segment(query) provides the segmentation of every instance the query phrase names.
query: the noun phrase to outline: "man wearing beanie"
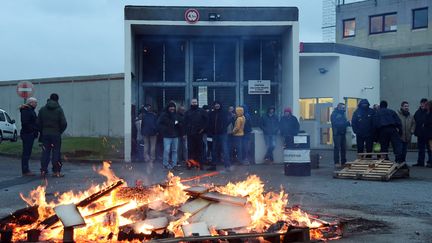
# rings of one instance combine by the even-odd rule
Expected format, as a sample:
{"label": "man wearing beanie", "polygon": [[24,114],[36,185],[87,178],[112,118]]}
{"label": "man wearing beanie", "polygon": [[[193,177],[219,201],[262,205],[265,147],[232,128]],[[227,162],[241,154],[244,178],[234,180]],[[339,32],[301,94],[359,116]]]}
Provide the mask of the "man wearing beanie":
{"label": "man wearing beanie", "polygon": [[51,159],[52,165],[53,177],[63,177],[64,175],[60,173],[62,165],[61,160],[61,134],[65,131],[67,127],[67,122],[63,110],[59,104],[59,96],[53,92],[48,100],[46,105],[40,109],[38,118],[37,122],[39,129],[41,133],[41,140],[43,147],[42,155],[41,160],[41,176],[45,177],[48,172],[48,165]]}
{"label": "man wearing beanie", "polygon": [[29,166],[29,161],[32,151],[34,141],[38,136],[38,130],[36,120],[37,120],[37,116],[35,112],[35,109],[37,105],[37,98],[31,97],[26,100],[26,104],[25,104],[20,107],[21,119],[21,129],[20,136],[22,140],[23,149],[22,152],[22,176],[34,176],[34,174],[30,171]]}

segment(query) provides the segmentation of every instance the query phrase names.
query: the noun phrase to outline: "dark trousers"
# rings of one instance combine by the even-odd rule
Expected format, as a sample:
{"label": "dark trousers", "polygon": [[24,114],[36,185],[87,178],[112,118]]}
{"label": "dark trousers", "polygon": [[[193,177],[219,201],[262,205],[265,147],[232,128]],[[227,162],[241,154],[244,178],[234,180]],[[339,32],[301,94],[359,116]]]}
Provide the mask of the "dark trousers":
{"label": "dark trousers", "polygon": [[219,163],[219,165],[223,159],[224,165],[224,167],[227,168],[231,166],[229,155],[228,145],[227,140],[227,135],[225,134],[222,134],[218,135],[213,135],[212,148],[212,163],[215,165]]}
{"label": "dark trousers", "polygon": [[243,136],[233,136],[232,139],[232,147],[236,154],[237,158],[238,161],[241,162],[243,161]]}
{"label": "dark trousers", "polygon": [[[380,129],[379,138],[379,142],[381,146],[381,152],[388,152],[390,142],[392,146],[394,151],[395,157],[395,159],[397,163],[401,163],[402,161],[402,156],[401,158],[402,152],[402,142],[400,138],[399,134],[396,129],[397,128],[391,127],[384,127]],[[385,158],[388,159],[388,156]]]}
{"label": "dark trousers", "polygon": [[401,162],[406,162],[406,158],[407,152],[408,144],[407,142],[403,142],[402,140],[401,145]]}
{"label": "dark trousers", "polygon": [[250,154],[250,140],[251,134],[249,133],[245,133],[242,140],[243,154],[243,162],[251,162],[252,160]]}
{"label": "dark trousers", "polygon": [[294,136],[290,135],[286,135],[285,137],[284,135],[284,147],[287,148],[294,148]]}
{"label": "dark trousers", "polygon": [[189,135],[187,136],[188,152],[188,158],[191,159],[192,159],[202,164],[203,154],[203,146],[204,148],[203,139],[203,135],[201,134],[192,134],[194,135]]}
{"label": "dark trousers", "polygon": [[41,168],[41,172],[43,172],[47,173],[48,171],[48,165],[51,159],[52,165],[52,170],[54,173],[62,171],[61,170],[62,165],[60,156],[61,144],[61,135],[42,135],[41,139],[43,147],[42,146]]}
{"label": "dark trousers", "polygon": [[23,147],[22,154],[22,158],[21,162],[22,168],[22,174],[30,172],[29,165],[29,161],[32,151],[33,143],[34,145],[35,135],[32,133],[28,134],[21,134],[22,143]]}
{"label": "dark trousers", "polygon": [[340,164],[345,164],[347,160],[346,159],[346,139],[345,134],[333,134],[334,150],[334,162],[335,164],[342,163]]}
{"label": "dark trousers", "polygon": [[418,157],[417,164],[424,165],[425,163],[425,154],[427,150],[428,159],[427,162],[428,164],[432,164],[432,153],[428,143],[428,139],[424,137],[418,137],[417,143],[418,149]]}
{"label": "dark trousers", "polygon": [[357,147],[357,152],[359,153],[363,153],[365,152],[365,148],[367,153],[371,153],[373,149],[373,139],[372,137],[368,137],[358,136],[356,137]]}

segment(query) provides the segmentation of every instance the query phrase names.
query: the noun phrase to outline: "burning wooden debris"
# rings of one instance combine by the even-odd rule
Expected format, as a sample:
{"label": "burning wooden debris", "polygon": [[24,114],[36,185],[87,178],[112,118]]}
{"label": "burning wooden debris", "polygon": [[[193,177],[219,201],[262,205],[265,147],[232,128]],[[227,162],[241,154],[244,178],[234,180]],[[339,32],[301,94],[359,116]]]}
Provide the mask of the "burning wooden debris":
{"label": "burning wooden debris", "polygon": [[[84,192],[76,194],[69,192],[60,195],[56,202],[47,202],[45,198],[45,188],[40,187],[30,193],[30,197],[21,197],[29,204],[28,208],[19,210],[0,221],[0,229],[4,237],[11,237],[10,241],[69,241],[82,242],[95,241],[100,242],[117,241],[145,241],[168,242],[216,240],[235,240],[240,242],[258,238],[276,242],[288,242],[313,239],[329,240],[341,237],[342,231],[340,224],[326,222],[310,216],[299,208],[286,208],[288,201],[287,194],[282,191],[278,193],[273,192],[265,193],[263,184],[257,176],[250,176],[244,181],[223,186],[185,185],[195,181],[191,178],[181,179],[169,173],[166,183],[147,186],[127,187],[125,183],[110,172],[109,164],[105,164],[100,173],[109,178],[103,186],[94,186]],[[216,175],[214,172],[193,178]]]}

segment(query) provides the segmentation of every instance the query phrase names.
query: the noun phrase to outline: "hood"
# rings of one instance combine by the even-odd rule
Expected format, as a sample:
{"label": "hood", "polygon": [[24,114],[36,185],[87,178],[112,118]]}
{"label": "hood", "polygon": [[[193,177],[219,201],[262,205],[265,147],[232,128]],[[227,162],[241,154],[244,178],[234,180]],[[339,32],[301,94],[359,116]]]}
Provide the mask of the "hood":
{"label": "hood", "polygon": [[276,110],[274,106],[270,106],[269,108],[268,106],[267,113],[268,115],[270,111],[272,108],[276,113]]}
{"label": "hood", "polygon": [[20,106],[19,109],[19,110],[32,109],[32,107],[26,104],[24,104]]}
{"label": "hood", "polygon": [[358,104],[358,108],[360,108],[364,105],[367,105],[368,108],[370,105],[370,104],[367,99],[361,99],[359,103]]}
{"label": "hood", "polygon": [[60,107],[58,103],[58,102],[52,100],[48,100],[46,106],[48,109],[52,110],[56,109]]}
{"label": "hood", "polygon": [[235,109],[237,117],[240,117],[244,115],[244,109],[242,107],[238,107]]}

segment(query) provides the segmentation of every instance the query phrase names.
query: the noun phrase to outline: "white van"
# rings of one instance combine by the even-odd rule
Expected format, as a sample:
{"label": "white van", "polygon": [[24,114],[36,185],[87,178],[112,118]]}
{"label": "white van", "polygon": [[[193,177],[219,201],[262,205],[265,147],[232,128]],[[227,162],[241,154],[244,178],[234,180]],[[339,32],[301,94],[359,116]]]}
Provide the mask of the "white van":
{"label": "white van", "polygon": [[17,129],[15,124],[15,120],[11,119],[9,115],[4,110],[0,109],[0,143],[4,140],[8,140],[12,142],[16,142],[18,137]]}

